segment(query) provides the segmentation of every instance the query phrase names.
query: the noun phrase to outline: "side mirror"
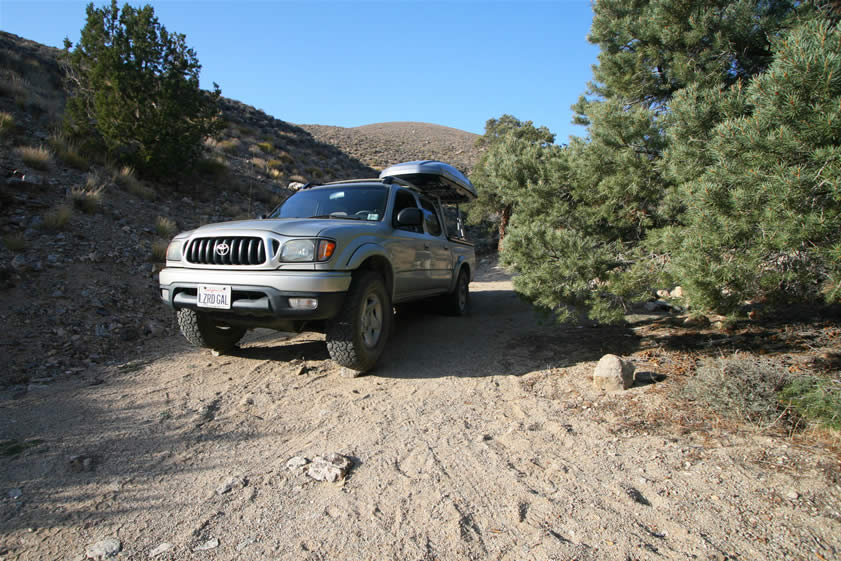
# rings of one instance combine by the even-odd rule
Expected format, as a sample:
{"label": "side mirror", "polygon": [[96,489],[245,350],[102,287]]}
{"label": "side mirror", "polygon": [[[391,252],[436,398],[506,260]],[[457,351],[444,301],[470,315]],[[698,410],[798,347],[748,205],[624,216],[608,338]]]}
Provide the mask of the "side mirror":
{"label": "side mirror", "polygon": [[422,226],[422,216],[421,209],[416,207],[414,208],[406,208],[400,211],[397,216],[397,226]]}

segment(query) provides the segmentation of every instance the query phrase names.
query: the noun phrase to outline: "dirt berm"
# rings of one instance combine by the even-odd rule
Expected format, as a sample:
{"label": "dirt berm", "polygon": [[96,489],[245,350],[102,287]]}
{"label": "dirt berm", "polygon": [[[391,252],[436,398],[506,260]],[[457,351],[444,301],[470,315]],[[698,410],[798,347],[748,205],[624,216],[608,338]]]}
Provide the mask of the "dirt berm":
{"label": "dirt berm", "polygon": [[[179,338],[165,339],[153,356],[15,395],[0,400],[0,428],[5,439],[0,460],[0,560],[83,560],[95,544],[124,560],[298,560],[482,560],[841,559],[841,497],[837,457],[787,438],[743,430],[682,431],[658,421],[673,405],[667,388],[680,380],[663,376],[639,359],[641,340],[634,328],[596,329],[542,325],[513,292],[503,272],[486,266],[472,286],[473,314],[466,318],[446,318],[420,308],[401,310],[387,354],[375,372],[355,379],[341,377],[317,335],[288,339],[264,333],[253,334],[234,355],[216,357],[190,348]],[[612,395],[597,394],[589,380],[595,362],[607,351],[635,359],[640,374],[634,388]],[[311,459],[334,451],[350,458],[353,467],[338,483],[319,482],[285,464],[296,455]]]}

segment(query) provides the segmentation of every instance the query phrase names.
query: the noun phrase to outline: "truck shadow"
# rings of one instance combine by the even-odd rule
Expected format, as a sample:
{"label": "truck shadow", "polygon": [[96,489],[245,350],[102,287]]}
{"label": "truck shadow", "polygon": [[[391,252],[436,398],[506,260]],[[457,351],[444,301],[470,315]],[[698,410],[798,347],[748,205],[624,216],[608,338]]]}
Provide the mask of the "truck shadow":
{"label": "truck shadow", "polygon": [[510,290],[480,290],[471,291],[471,313],[464,317],[448,317],[441,314],[432,303],[426,302],[403,306],[398,309],[394,331],[380,363],[371,375],[396,378],[476,377],[503,375],[520,375],[537,370],[568,367],[582,362],[593,361],[608,353],[627,355],[639,349],[641,339],[628,327],[586,327],[578,325],[559,325],[550,319],[542,322],[533,308]]}

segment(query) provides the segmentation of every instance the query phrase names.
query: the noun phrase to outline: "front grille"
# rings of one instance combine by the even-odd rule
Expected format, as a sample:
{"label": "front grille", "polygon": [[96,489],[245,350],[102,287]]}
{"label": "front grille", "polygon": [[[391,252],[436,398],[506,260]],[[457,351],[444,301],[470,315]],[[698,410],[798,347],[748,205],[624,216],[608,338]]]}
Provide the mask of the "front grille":
{"label": "front grille", "polygon": [[216,237],[212,238],[197,238],[192,240],[184,252],[187,261],[194,264],[221,265],[259,265],[265,263],[267,257],[263,239],[254,237]]}

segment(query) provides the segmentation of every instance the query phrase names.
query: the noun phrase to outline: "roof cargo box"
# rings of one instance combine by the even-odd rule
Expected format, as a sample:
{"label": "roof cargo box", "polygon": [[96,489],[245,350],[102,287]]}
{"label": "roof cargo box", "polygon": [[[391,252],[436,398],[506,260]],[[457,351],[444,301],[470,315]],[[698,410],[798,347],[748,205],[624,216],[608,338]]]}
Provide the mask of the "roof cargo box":
{"label": "roof cargo box", "polygon": [[452,166],[439,161],[424,160],[401,163],[391,166],[381,172],[380,178],[393,177],[401,179],[410,183],[420,191],[431,196],[439,198],[442,203],[464,203],[478,197],[474,186],[462,173]]}

